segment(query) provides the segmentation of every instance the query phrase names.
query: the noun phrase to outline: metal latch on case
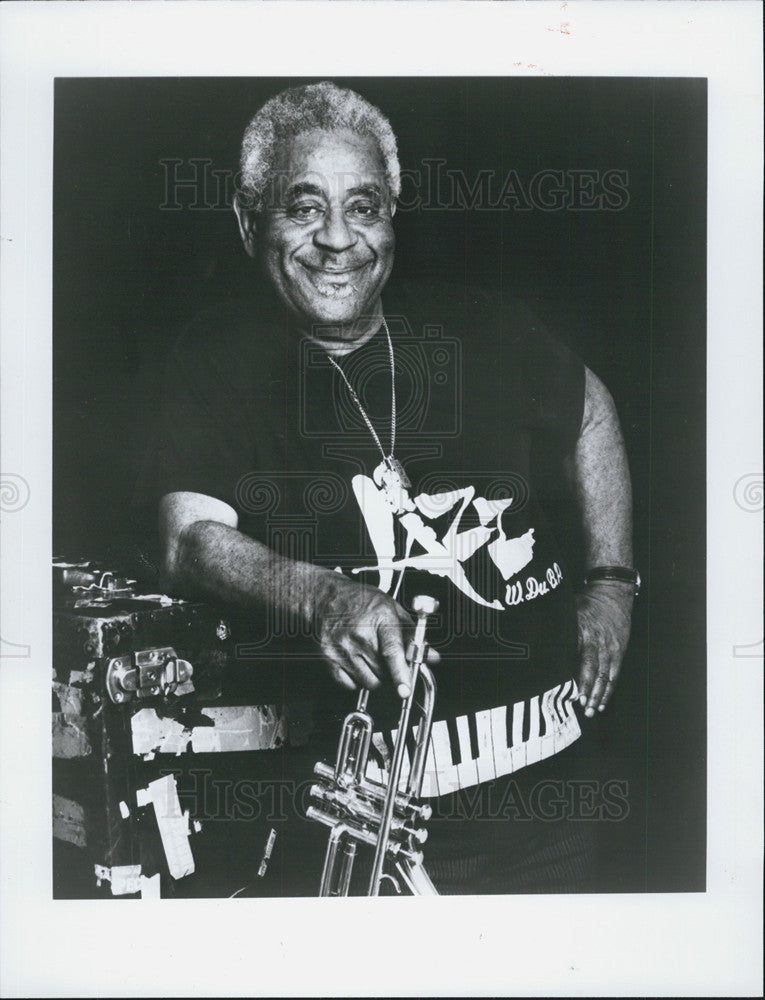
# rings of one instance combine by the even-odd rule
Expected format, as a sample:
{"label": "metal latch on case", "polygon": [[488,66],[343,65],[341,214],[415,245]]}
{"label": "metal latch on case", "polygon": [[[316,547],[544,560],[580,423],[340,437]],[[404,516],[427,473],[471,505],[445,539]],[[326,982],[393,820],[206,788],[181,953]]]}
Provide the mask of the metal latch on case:
{"label": "metal latch on case", "polygon": [[106,673],[106,686],[109,697],[116,704],[124,704],[135,697],[141,699],[170,694],[181,684],[189,680],[193,673],[193,668],[190,662],[180,658],[172,647],[166,647],[138,651],[110,659],[107,664]]}

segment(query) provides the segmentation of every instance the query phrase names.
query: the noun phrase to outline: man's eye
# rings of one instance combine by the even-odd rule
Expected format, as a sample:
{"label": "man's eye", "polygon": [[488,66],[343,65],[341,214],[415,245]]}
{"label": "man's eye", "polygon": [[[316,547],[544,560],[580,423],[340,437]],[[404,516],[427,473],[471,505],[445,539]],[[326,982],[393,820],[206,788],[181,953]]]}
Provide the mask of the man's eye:
{"label": "man's eye", "polygon": [[291,216],[300,220],[309,220],[314,218],[319,214],[320,210],[318,206],[310,204],[301,204],[290,206],[289,213]]}
{"label": "man's eye", "polygon": [[379,215],[380,209],[378,205],[367,203],[359,203],[351,207],[351,212],[355,215],[368,218]]}

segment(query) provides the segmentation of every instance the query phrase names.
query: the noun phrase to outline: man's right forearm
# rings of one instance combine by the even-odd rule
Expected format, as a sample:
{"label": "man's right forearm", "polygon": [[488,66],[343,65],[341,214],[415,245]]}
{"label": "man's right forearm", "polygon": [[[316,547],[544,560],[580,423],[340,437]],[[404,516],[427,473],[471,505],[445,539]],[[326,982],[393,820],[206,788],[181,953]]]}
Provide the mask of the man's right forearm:
{"label": "man's right forearm", "polygon": [[328,575],[327,570],[281,556],[259,542],[226,525],[210,520],[201,520],[184,527],[176,541],[172,562],[165,567],[165,584],[175,592],[221,601],[249,609],[273,607],[306,622],[311,619],[318,578]]}
{"label": "man's right forearm", "polygon": [[[163,503],[165,549],[164,584],[173,592],[236,605],[249,610],[275,608],[302,627],[310,627],[331,675],[343,688],[377,688],[383,677],[390,677],[400,697],[409,696],[410,672],[403,643],[402,628],[411,626],[411,618],[403,608],[377,588],[349,580],[343,574],[281,556],[263,544],[239,532],[235,527],[208,518],[190,519],[183,528],[173,526],[172,500]],[[190,503],[187,496],[185,501],[187,515]]]}

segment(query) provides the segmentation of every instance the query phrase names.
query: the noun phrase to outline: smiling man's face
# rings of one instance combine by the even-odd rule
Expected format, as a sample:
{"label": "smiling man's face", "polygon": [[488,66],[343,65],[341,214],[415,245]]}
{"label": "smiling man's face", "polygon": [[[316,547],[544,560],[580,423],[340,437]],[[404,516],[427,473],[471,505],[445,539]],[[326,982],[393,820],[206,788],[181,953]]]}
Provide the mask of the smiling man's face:
{"label": "smiling man's face", "polygon": [[250,244],[244,227],[245,246],[260,262],[283,302],[305,327],[351,325],[359,317],[380,315],[380,294],[392,268],[395,241],[392,226],[392,205],[385,181],[383,165],[374,140],[346,131],[313,131],[300,135],[282,147],[275,163],[275,181],[267,197],[265,209],[251,219]]}

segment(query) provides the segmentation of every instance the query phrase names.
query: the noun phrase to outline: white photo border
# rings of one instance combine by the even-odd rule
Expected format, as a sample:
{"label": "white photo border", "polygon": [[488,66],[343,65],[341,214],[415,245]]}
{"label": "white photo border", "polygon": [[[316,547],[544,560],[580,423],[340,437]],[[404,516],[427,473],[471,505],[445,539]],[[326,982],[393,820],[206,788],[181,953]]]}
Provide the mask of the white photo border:
{"label": "white photo border", "polygon": [[[762,770],[761,466],[762,7],[748,2],[363,3],[342,2],[140,3],[16,3],[0,8],[1,195],[0,308],[2,364],[2,656],[0,660],[0,991],[6,996],[293,995],[754,996],[761,990]],[[150,901],[114,904],[52,900],[50,864],[50,731],[46,712],[50,680],[51,292],[53,80],[70,76],[289,76],[484,75],[691,76],[708,78],[709,118],[708,399],[708,892],[696,894],[455,898],[401,901],[234,900]],[[744,476],[749,478],[749,507],[736,501]]]}

